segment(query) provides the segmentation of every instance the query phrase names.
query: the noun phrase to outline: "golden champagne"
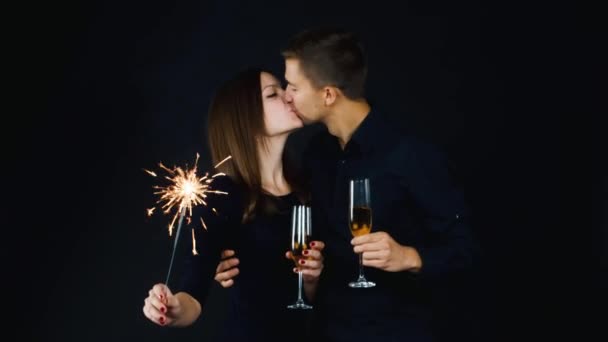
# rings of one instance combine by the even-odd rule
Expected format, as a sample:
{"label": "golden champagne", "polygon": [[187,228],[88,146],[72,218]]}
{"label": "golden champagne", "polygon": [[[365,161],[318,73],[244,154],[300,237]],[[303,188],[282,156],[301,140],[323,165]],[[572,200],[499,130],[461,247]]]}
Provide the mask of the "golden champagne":
{"label": "golden champagne", "polygon": [[299,242],[294,242],[291,250],[293,259],[297,266],[298,264],[299,266],[299,260],[303,258],[305,258],[303,254],[303,252],[309,248],[310,236],[306,236],[304,240],[305,241],[301,243]]}
{"label": "golden champagne", "polygon": [[352,210],[352,216],[351,220],[350,225],[351,234],[356,237],[370,233],[372,225],[372,212],[370,207],[365,207],[354,207]]}

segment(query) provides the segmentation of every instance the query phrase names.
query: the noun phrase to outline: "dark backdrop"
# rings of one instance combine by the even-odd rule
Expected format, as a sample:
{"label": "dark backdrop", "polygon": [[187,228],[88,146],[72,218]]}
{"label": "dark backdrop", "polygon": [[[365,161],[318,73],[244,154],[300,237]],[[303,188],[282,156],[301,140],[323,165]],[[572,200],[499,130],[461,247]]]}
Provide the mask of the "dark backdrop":
{"label": "dark backdrop", "polygon": [[[191,163],[198,151],[202,156],[201,167],[209,167],[203,127],[210,97],[216,85],[247,65],[261,65],[281,76],[284,64],[278,50],[292,33],[317,24],[337,24],[360,32],[369,50],[368,98],[409,131],[439,145],[448,153],[474,212],[473,228],[482,249],[475,270],[445,302],[442,311],[445,333],[454,338],[474,333],[483,340],[521,340],[525,335],[536,337],[572,336],[580,339],[599,330],[600,317],[590,313],[588,307],[606,310],[605,179],[604,118],[591,120],[589,102],[578,100],[584,86],[593,85],[594,100],[605,90],[583,77],[597,58],[584,44],[598,44],[592,37],[599,27],[588,21],[583,24],[586,35],[579,40],[574,9],[565,5],[484,5],[473,2],[366,2],[256,2],[230,1],[130,2],[99,1],[37,5],[22,10],[16,49],[21,63],[7,66],[20,75],[13,86],[27,95],[6,117],[16,116],[18,123],[4,126],[10,139],[5,182],[11,209],[6,213],[5,257],[8,273],[7,312],[21,333],[42,340],[78,341],[201,340],[213,336],[215,324],[222,319],[224,293],[215,288],[203,317],[192,329],[164,330],[146,321],[141,310],[148,289],[166,276],[172,241],[166,234],[166,217],[146,218],[145,209],[153,204],[152,179],[142,171],[162,161],[169,165]],[[293,136],[293,148],[297,153],[311,132],[311,127]],[[591,57],[580,63],[580,55]]]}

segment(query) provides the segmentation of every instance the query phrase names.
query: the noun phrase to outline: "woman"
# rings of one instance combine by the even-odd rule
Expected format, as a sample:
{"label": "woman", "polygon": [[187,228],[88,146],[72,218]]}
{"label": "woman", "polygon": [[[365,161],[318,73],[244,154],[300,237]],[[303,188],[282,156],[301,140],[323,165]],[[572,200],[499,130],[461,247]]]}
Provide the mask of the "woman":
{"label": "woman", "polygon": [[[292,339],[297,333],[301,316],[285,307],[296,300],[297,279],[291,271],[296,271],[288,251],[290,244],[290,210],[293,205],[306,203],[306,194],[298,184],[294,171],[283,152],[289,134],[304,124],[286,101],[279,81],[271,74],[258,69],[251,69],[243,72],[219,88],[211,104],[208,118],[209,144],[214,165],[229,155],[233,158],[222,164],[218,169],[228,176],[216,177],[211,185],[215,189],[228,192],[228,195],[210,194],[205,205],[198,210],[208,230],[197,231],[197,254],[189,257],[182,282],[176,294],[164,284],[157,284],[150,290],[143,309],[145,316],[157,325],[183,327],[193,324],[204,310],[204,303],[215,274],[222,249],[236,250],[239,255],[239,280],[232,288],[227,322],[231,325],[222,340],[271,340],[275,337]],[[319,241],[313,241],[314,247],[308,253],[309,258],[300,267],[305,275],[304,291],[310,302],[323,266],[321,252],[325,244]]]}

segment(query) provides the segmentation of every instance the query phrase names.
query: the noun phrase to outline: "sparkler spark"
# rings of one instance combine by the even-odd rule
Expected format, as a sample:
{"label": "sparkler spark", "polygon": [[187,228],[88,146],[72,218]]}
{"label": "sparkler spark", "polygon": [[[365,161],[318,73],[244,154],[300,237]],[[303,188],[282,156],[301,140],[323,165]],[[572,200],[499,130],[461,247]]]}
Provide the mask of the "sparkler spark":
{"label": "sparkler spark", "polygon": [[152,171],[150,171],[145,169],[143,170],[154,177],[157,177],[156,173],[155,173]]}
{"label": "sparkler spark", "polygon": [[[154,186],[157,191],[153,193],[160,197],[156,204],[162,204],[161,208],[164,214],[169,214],[174,210],[173,217],[168,227],[169,235],[172,236],[174,226],[183,208],[185,208],[187,222],[189,223],[191,219],[193,206],[202,205],[207,205],[205,200],[208,193],[221,194],[228,194],[225,192],[211,189],[210,186],[214,178],[226,175],[222,172],[210,176],[207,172],[203,177],[197,177],[197,164],[200,157],[197,152],[195,164],[192,169],[176,167],[171,169],[159,162],[159,166],[169,174],[165,179],[169,181],[169,185],[165,186]],[[229,156],[213,167],[216,168],[232,157]],[[159,177],[154,171],[143,170],[154,177]],[[148,215],[152,215],[154,208],[148,209]],[[215,208],[211,209],[216,212]]]}
{"label": "sparkler spark", "polygon": [[[159,162],[160,168],[167,172],[169,175],[162,177],[170,183],[165,186],[154,186],[155,191],[154,194],[160,196],[156,204],[159,204],[164,214],[174,213],[168,228],[169,232],[169,236],[173,236],[173,229],[176,221],[178,221],[177,233],[175,238],[172,256],[166,283],[167,285],[169,277],[177,243],[184,217],[189,225],[191,221],[193,207],[200,205],[208,206],[205,200],[210,193],[219,194],[229,194],[226,192],[212,189],[211,184],[214,178],[226,175],[223,173],[217,173],[210,176],[208,172],[200,178],[197,174],[197,166],[200,155],[197,152],[195,162],[192,168],[185,168],[177,167],[169,168]],[[198,254],[196,250],[196,243],[194,230],[192,230],[192,243],[193,247],[192,252],[194,255]],[[144,169],[145,172],[154,177],[158,177],[157,173]],[[232,158],[229,156],[213,167],[216,168],[226,161]],[[153,214],[155,207],[147,209],[148,217]],[[202,227],[206,230],[207,228],[202,217],[201,219]],[[216,208],[212,208],[213,212],[217,214]]]}
{"label": "sparkler spark", "polygon": [[214,166],[214,168],[216,168],[220,166],[221,164],[230,159],[231,159],[231,156],[226,157],[224,160],[223,160],[219,162],[219,163]]}
{"label": "sparkler spark", "polygon": [[196,249],[196,242],[194,228],[191,229],[192,237],[193,246],[192,249],[192,254],[194,255],[198,255],[198,253]]}

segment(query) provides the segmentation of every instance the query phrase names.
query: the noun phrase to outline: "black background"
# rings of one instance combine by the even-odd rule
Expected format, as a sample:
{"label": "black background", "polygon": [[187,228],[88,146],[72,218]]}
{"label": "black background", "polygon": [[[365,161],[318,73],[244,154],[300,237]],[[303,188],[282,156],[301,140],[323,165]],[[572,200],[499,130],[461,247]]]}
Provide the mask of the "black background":
{"label": "black background", "polygon": [[[590,116],[602,94],[605,108],[606,83],[592,81],[605,70],[595,67],[602,45],[599,25],[592,19],[578,17],[574,6],[554,4],[485,4],[473,2],[345,2],[228,1],[130,2],[96,1],[31,5],[18,11],[19,18],[10,31],[17,63],[4,65],[18,76],[10,88],[25,95],[13,110],[5,112],[4,145],[9,147],[5,180],[5,219],[6,311],[20,333],[45,341],[205,340],[213,336],[215,323],[222,318],[224,293],[215,288],[202,319],[190,329],[166,330],[147,322],[141,311],[148,289],[166,276],[172,243],[166,232],[167,217],[146,218],[145,209],[153,205],[152,180],[141,168],[155,169],[158,162],[190,166],[197,152],[202,156],[201,168],[208,167],[204,130],[207,106],[215,87],[242,67],[260,64],[281,77],[284,64],[278,50],[292,33],[317,24],[337,24],[360,32],[369,52],[368,97],[410,131],[441,146],[448,152],[474,212],[474,229],[483,253],[462,297],[447,298],[446,326],[458,337],[457,324],[473,326],[483,341],[569,336],[581,340],[600,331],[601,314],[592,314],[591,309],[605,310],[607,261],[606,238],[605,116]],[[296,150],[302,146],[310,132],[310,127],[292,136]]]}

